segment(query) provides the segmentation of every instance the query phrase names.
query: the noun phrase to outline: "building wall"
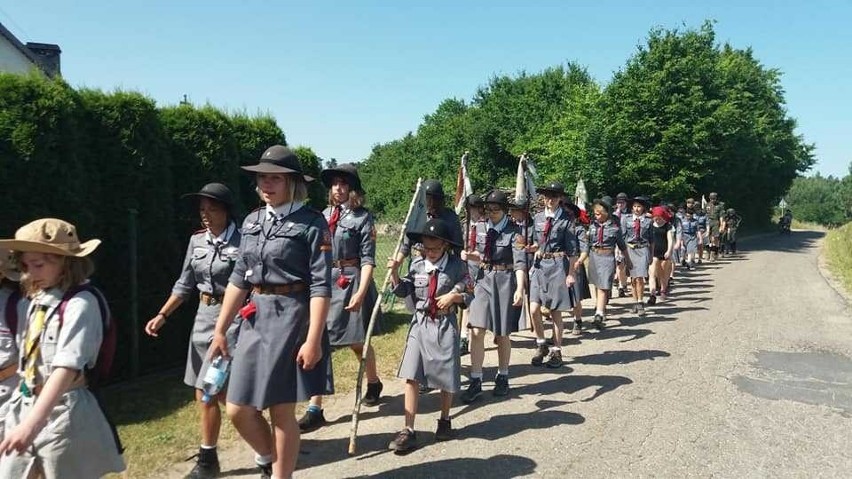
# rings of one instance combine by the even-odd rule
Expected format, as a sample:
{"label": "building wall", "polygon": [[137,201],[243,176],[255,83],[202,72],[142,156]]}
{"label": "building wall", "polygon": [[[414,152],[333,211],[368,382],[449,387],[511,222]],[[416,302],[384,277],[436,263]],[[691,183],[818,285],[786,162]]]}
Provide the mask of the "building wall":
{"label": "building wall", "polygon": [[38,68],[29,59],[3,37],[0,37],[0,72],[23,73],[27,73],[34,68]]}

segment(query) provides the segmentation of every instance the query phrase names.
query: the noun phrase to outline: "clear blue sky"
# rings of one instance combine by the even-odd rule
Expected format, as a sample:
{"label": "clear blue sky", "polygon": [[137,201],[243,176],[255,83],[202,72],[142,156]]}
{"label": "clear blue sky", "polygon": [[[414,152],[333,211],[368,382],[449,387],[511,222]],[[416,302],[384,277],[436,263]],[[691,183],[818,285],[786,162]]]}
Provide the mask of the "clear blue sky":
{"label": "clear blue sky", "polygon": [[751,46],[764,65],[782,70],[789,113],[798,120],[800,133],[817,146],[817,171],[843,177],[852,158],[852,1],[826,1],[567,1],[306,1],[297,3],[279,1],[113,0],[109,2],[0,0],[0,20],[23,41],[57,43],[63,48],[62,71],[69,83],[110,90],[117,88],[143,91],[162,104],[174,104],[186,93],[192,102],[274,115],[291,144],[311,146],[320,156],[344,161],[365,159],[374,144],[389,141],[414,129],[446,97],[468,98],[494,74],[536,71],[571,60],[586,66],[598,81],[605,84],[645,39],[650,27],[699,27],[705,19],[715,19],[718,40],[742,48]]}

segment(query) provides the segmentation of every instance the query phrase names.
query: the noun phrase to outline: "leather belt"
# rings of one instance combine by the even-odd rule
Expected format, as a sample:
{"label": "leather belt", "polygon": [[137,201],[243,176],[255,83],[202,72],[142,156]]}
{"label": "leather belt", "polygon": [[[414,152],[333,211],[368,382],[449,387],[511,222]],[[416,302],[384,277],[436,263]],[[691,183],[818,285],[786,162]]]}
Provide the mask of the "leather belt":
{"label": "leather belt", "polygon": [[513,269],[513,264],[501,264],[481,263],[480,267],[484,270],[489,271],[505,271]]}
{"label": "leather belt", "polygon": [[[452,309],[439,309],[435,311],[435,318],[443,317],[453,313],[455,311]],[[422,310],[420,311],[427,319],[431,319],[430,315],[428,310]]]}
{"label": "leather belt", "polygon": [[208,306],[221,304],[222,300],[222,296],[213,295],[206,293],[202,292],[200,295],[200,302]]}
{"label": "leather belt", "polygon": [[551,252],[547,253],[542,253],[541,258],[545,259],[549,259],[560,258],[566,256],[566,252]]}
{"label": "leather belt", "polygon": [[0,370],[0,382],[4,381],[14,376],[17,372],[18,365],[17,362],[13,362],[13,363],[1,369]]}
{"label": "leather belt", "polygon": [[645,247],[649,247],[649,243],[627,243],[627,246],[632,249],[642,248]]}
{"label": "leather belt", "polygon": [[598,254],[614,254],[614,248],[610,247],[592,247],[592,251],[593,251]]}
{"label": "leather belt", "polygon": [[279,285],[264,284],[252,286],[252,293],[255,294],[278,295],[285,295],[303,291],[307,289],[305,282],[294,282],[294,283]]}
{"label": "leather belt", "polygon": [[354,267],[360,266],[360,258],[354,258],[352,259],[345,259],[337,260],[333,261],[333,267],[337,268]]}

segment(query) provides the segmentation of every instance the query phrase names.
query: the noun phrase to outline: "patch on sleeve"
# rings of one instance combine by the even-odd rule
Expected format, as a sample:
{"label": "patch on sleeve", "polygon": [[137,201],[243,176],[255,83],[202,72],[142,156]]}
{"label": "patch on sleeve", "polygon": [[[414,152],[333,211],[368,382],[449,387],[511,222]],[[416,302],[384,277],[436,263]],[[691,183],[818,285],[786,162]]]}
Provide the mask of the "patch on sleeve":
{"label": "patch on sleeve", "polygon": [[332,251],[331,238],[330,232],[326,229],[323,234],[323,238],[320,247],[320,251],[325,252]]}

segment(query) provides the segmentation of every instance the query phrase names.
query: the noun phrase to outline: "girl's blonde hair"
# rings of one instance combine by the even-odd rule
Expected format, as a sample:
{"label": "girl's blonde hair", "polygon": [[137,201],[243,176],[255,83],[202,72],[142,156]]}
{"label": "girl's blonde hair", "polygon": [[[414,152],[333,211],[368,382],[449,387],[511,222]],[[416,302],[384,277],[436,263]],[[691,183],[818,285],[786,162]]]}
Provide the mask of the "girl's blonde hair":
{"label": "girl's blonde hair", "polygon": [[[63,263],[58,283],[53,286],[64,292],[83,283],[90,278],[94,271],[94,264],[90,258],[84,257],[65,256],[49,254],[44,254],[50,261],[62,261]],[[21,261],[21,257],[22,253],[16,253],[16,260],[21,266],[21,285],[23,289],[28,296],[32,296],[42,289],[35,286],[25,267]]]}
{"label": "girl's blonde hair", "polygon": [[[298,174],[284,174],[284,179],[289,196],[286,203],[290,203],[294,201],[304,202],[308,197],[308,192],[307,183],[304,179],[304,177]],[[255,191],[261,201],[263,201],[262,197],[262,193],[259,186],[255,186]]]}
{"label": "girl's blonde hair", "polygon": [[[364,194],[360,192],[354,190],[350,190],[348,200],[349,207],[352,211],[363,207],[366,199]],[[328,192],[328,205],[337,206],[334,201],[333,195],[330,189]]]}
{"label": "girl's blonde hair", "polygon": [[610,215],[610,214],[609,210],[605,207],[604,206],[599,204],[595,204],[593,208],[593,212],[597,212],[599,211],[604,214],[608,219]]}

